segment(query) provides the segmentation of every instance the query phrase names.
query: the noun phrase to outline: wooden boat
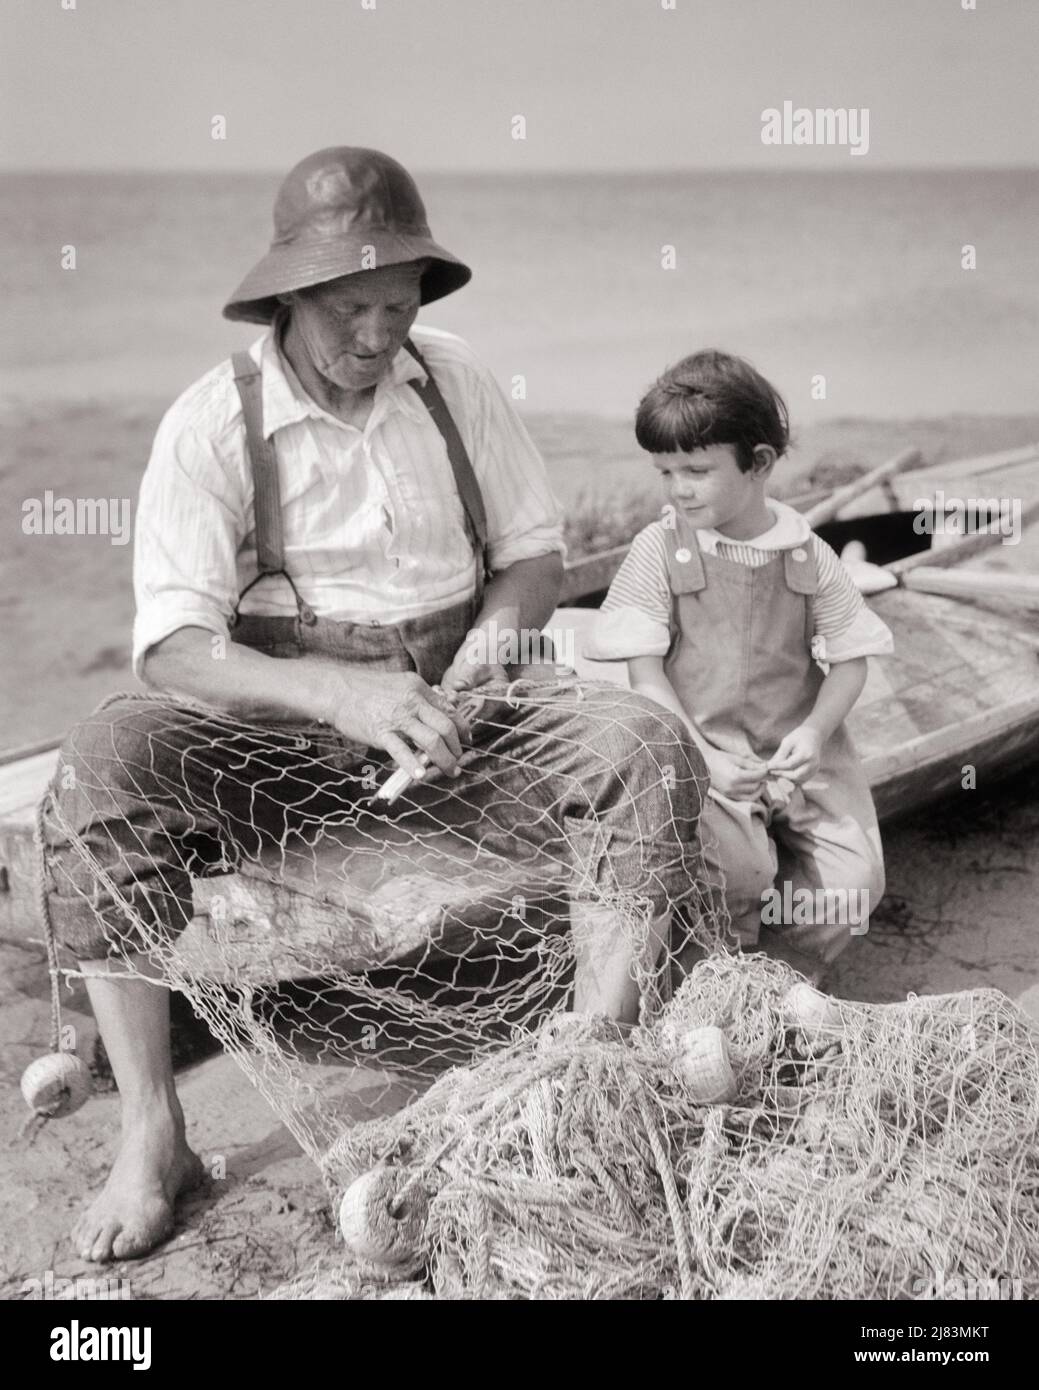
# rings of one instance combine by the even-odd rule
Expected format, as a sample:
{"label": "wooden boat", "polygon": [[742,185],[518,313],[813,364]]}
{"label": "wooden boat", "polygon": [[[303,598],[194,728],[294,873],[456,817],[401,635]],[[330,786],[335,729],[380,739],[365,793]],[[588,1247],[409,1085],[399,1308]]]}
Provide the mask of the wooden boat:
{"label": "wooden boat", "polygon": [[[896,582],[869,600],[894,632],[896,656],[872,662],[866,689],[849,722],[867,769],[882,820],[930,804],[963,784],[969,766],[978,789],[1039,756],[1039,527],[1032,526],[1019,546],[1000,546],[997,536],[972,536],[938,551],[913,530],[914,501],[942,487],[948,496],[1020,498],[1027,521],[1039,510],[1039,451],[1039,447],[908,472],[901,457],[824,502],[830,520],[812,524],[838,547],[848,538],[859,537]],[[353,970],[382,965],[436,942],[448,950],[482,920],[486,930],[488,904],[502,901],[504,872],[529,902],[551,895],[555,886],[543,880],[531,894],[529,865],[494,863],[492,875],[452,831],[425,826],[419,852],[412,837],[391,831],[376,850],[370,839],[335,829],[314,852],[270,858],[232,875],[195,884],[196,918],[180,943],[190,971],[211,978],[284,980],[312,973],[316,956]],[[41,936],[34,906],[33,810],[56,766],[56,744],[44,744],[0,765],[0,935],[23,939]],[[552,628],[575,630],[578,669],[599,679],[626,680],[625,667],[583,662],[579,640],[627,550],[623,547],[570,565]],[[800,503],[810,516],[821,499],[807,496]],[[221,918],[210,908],[219,894]]]}

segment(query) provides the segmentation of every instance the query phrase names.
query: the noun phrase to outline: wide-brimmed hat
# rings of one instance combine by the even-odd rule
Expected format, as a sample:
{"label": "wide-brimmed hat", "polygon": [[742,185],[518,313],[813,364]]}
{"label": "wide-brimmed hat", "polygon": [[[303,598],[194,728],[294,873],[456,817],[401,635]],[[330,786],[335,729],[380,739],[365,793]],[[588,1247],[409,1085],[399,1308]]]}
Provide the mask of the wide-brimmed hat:
{"label": "wide-brimmed hat", "polygon": [[471,277],[471,270],[432,238],[417,185],[401,164],[379,151],[352,147],[329,147],[307,157],[292,169],[280,187],[274,206],[274,233],[269,252],[251,269],[222,310],[225,318],[269,324],[277,307],[276,296],[365,270],[431,258],[421,281],[421,303],[434,301],[464,286]]}

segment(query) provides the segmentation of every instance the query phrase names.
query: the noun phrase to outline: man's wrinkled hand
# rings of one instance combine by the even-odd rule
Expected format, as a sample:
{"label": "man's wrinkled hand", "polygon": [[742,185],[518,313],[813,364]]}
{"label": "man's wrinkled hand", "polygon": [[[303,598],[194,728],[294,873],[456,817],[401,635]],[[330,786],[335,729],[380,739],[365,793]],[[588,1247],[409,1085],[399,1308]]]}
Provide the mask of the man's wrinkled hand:
{"label": "man's wrinkled hand", "polygon": [[354,668],[337,674],[327,721],[349,740],[385,750],[408,775],[421,780],[426,773],[422,753],[436,767],[450,775],[457,775],[463,744],[469,738],[469,724],[447,698],[414,673],[368,672]]}
{"label": "man's wrinkled hand", "polygon": [[507,680],[508,676],[504,666],[498,663],[474,660],[470,649],[472,640],[468,638],[456,654],[448,670],[443,676],[441,684],[445,691],[454,692],[462,692],[475,689],[492,680]]}

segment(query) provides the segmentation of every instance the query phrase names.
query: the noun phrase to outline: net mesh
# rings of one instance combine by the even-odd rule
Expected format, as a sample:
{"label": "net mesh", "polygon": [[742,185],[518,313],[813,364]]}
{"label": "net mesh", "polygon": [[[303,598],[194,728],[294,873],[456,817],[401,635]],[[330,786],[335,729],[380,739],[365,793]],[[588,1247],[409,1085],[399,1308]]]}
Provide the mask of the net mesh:
{"label": "net mesh", "polygon": [[[680,954],[716,947],[728,932],[720,887],[710,877],[695,837],[695,809],[706,788],[676,742],[673,721],[617,688],[570,678],[488,685],[469,701],[471,746],[460,778],[432,777],[388,806],[375,795],[394,769],[387,757],[312,726],[257,726],[207,708],[146,697],[117,697],[74,729],[44,808],[52,913],[61,939],[81,956],[100,956],[180,990],[267,1098],[307,1152],[320,1163],[346,1122],[401,1104],[447,1067],[469,1063],[566,1006],[575,975],[575,911],[586,920],[584,969],[595,975],[597,936],[623,939],[645,1012],[659,1008]],[[650,944],[652,921],[672,912],[660,955]]]}
{"label": "net mesh", "polygon": [[719,954],[696,965],[657,1020],[624,1039],[601,1020],[575,1018],[565,1027],[520,1040],[472,1069],[450,1072],[403,1114],[346,1132],[328,1156],[325,1175],[344,1196],[340,1219],[349,1249],[276,1293],[277,1298],[836,1298],[1035,1297],[1039,1289],[1039,1053],[1034,1025],[995,989],[915,999],[892,1005],[849,1004],[820,995],[787,965],[766,957]]}
{"label": "net mesh", "polygon": [[[340,1239],[323,1262],[275,1296],[323,1298],[593,1298],[916,1297],[942,1279],[1011,1280],[1039,1293],[1039,1049],[1035,1027],[996,990],[878,1005],[841,1003],[817,992],[783,962],[734,952],[719,885],[695,836],[695,807],[706,788],[676,753],[674,721],[619,689],[566,680],[488,688],[472,702],[472,749],[461,777],[410,789],[392,807],[371,798],[391,770],[386,761],[315,729],[261,728],[203,708],[124,698],[76,728],[45,806],[52,911],[63,940],[82,954],[94,922],[116,967],[183,991],[321,1169],[339,1213]],[[638,987],[638,1025],[568,1011],[576,978],[610,983],[619,961]]]}

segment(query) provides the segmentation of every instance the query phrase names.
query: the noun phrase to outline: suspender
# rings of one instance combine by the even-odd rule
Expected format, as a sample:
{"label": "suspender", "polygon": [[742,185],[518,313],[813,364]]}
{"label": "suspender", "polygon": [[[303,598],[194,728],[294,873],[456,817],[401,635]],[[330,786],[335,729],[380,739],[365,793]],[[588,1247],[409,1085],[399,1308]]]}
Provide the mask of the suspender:
{"label": "suspender", "polygon": [[414,379],[409,383],[429,413],[444,441],[452,469],[457,490],[464,509],[467,530],[474,550],[481,560],[482,568],[486,570],[485,555],[488,535],[485,509],[481,491],[460,433],[433,375],[415,344],[408,338],[404,346],[426,373],[426,381],[423,385]]}
{"label": "suspender", "polygon": [[[241,400],[246,437],[246,447],[254,483],[254,506],[258,575],[241,594],[239,600],[259,579],[272,574],[283,574],[292,586],[303,621],[314,622],[312,611],[301,600],[286,569],[277,464],[273,443],[264,437],[261,370],[246,351],[232,356],[235,383]],[[434,377],[414,343],[409,338],[404,346],[426,372],[426,383],[410,382],[443,438],[465,518],[466,531],[478,561],[478,592],[486,575],[487,517],[480,487],[460,433]]]}
{"label": "suspender", "polygon": [[261,575],[284,573],[284,547],[276,455],[272,442],[264,437],[262,390],[260,369],[246,351],[233,354],[234,377],[242,405],[246,435],[246,445],[254,482],[254,502],[258,568]]}

